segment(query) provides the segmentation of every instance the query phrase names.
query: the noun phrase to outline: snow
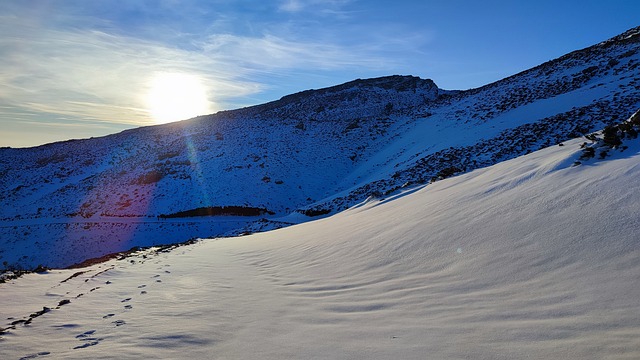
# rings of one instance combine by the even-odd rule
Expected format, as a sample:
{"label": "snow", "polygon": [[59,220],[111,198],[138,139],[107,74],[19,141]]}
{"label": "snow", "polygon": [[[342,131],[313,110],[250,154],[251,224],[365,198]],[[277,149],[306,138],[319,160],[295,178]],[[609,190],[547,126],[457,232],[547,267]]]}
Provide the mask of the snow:
{"label": "snow", "polygon": [[[457,173],[488,166],[591,132],[627,117],[640,106],[640,80],[637,75],[640,62],[640,42],[623,39],[638,33],[636,28],[609,41],[564,56],[492,84],[466,91],[443,91],[432,81],[410,76],[394,76],[354,81],[333,87],[290,95],[271,103],[204,116],[180,122],[129,130],[106,137],[57,143],[26,149],[0,148],[0,268],[64,267],[86,259],[136,247],[174,243],[197,237],[209,237],[270,229],[308,220],[303,214],[334,214],[372,197],[392,194],[408,186],[427,183],[451,168]],[[275,214],[264,219],[185,219],[181,221],[158,221],[158,216],[206,207],[238,206],[264,208]]]}
{"label": "snow", "polygon": [[[0,342],[0,358],[130,359],[157,358],[281,359],[286,358],[321,359],[373,358],[378,359],[640,359],[640,219],[640,147],[637,143],[605,160],[592,159],[572,167],[580,155],[580,138],[515,159],[380,200],[372,199],[334,216],[273,231],[235,238],[204,240],[166,252],[147,251],[123,260],[113,260],[83,269],[52,270],[44,274],[30,274],[0,286],[0,318],[6,326],[48,306],[52,310],[5,331]],[[55,308],[65,298],[71,302]]]}
{"label": "snow", "polygon": [[[356,81],[330,88],[290,95],[276,102],[165,125],[137,129],[102,138],[57,143],[30,149],[0,149],[0,259],[6,267],[65,266],[93,257],[138,246],[155,246],[198,237],[213,237],[171,249],[155,247],[80,269],[47,271],[0,283],[0,359],[54,358],[75,359],[203,358],[404,359],[640,359],[640,165],[640,141],[627,139],[605,159],[581,159],[583,139],[565,140],[627,117],[640,106],[637,71],[640,60],[640,42],[627,40],[639,31],[634,29],[609,41],[564,56],[482,88],[446,93],[429,80],[398,76]],[[275,213],[266,218],[230,216],[163,220],[158,216],[205,206],[241,206],[265,208]],[[427,185],[442,170],[452,166],[471,172]],[[308,209],[329,211],[333,216],[311,218],[302,214]],[[215,237],[277,229],[240,237]],[[602,142],[588,145],[601,151]]]}

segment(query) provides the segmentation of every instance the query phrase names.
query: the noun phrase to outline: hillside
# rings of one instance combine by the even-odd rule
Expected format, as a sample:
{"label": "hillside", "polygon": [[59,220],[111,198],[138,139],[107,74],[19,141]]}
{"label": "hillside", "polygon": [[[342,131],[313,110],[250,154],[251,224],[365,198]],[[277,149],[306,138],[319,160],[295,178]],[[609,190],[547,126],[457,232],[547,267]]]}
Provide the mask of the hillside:
{"label": "hillside", "polygon": [[[308,220],[310,216],[334,214],[371,197],[389,196],[405,188],[492,165],[594,131],[629,117],[640,105],[640,28],[635,28],[610,40],[564,56],[495,83],[467,91],[440,90],[433,81],[409,76],[395,76],[355,81],[325,89],[305,91],[265,104],[158,126],[140,128],[105,137],[56,143],[25,149],[0,148],[0,261],[6,267],[67,266],[90,258],[135,247],[179,242],[192,238],[244,232],[248,229],[274,228]],[[221,216],[177,218],[176,214],[195,214],[198,209],[234,208],[247,210]],[[230,216],[260,212],[261,216]]]}
{"label": "hillside", "polygon": [[[576,139],[517,158],[380,199],[370,199],[334,216],[282,229],[236,238],[202,240],[167,252],[152,248],[127,258],[74,270],[53,270],[0,284],[0,303],[13,305],[0,307],[1,358],[130,359],[146,358],[323,359],[357,358],[440,359],[638,359],[640,355],[640,249],[637,235],[640,231],[640,141],[625,124],[616,131],[609,130],[593,139]],[[589,157],[587,148],[605,156]],[[640,113],[632,121],[640,128]]]}

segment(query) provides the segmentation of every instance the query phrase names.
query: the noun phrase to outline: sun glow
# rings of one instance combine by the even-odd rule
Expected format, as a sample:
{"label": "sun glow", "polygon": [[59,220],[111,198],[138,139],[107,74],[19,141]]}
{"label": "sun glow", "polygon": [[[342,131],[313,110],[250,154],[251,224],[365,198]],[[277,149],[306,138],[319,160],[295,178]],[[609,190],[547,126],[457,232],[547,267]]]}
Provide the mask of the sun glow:
{"label": "sun glow", "polygon": [[201,80],[197,76],[179,73],[162,73],[157,75],[151,80],[150,89],[146,97],[147,108],[151,117],[157,124],[186,119],[196,116],[207,114],[211,112],[210,102],[207,98],[207,91]]}

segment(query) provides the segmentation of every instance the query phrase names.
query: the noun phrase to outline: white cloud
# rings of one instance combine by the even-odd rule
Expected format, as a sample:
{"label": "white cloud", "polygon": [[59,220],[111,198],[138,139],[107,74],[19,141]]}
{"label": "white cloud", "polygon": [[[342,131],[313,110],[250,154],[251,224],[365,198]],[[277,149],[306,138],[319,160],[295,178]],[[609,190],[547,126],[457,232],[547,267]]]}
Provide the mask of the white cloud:
{"label": "white cloud", "polygon": [[0,21],[0,32],[9,35],[0,37],[0,105],[21,109],[25,112],[36,112],[69,115],[87,120],[129,124],[146,124],[151,122],[144,105],[144,98],[153,75],[159,72],[181,72],[197,76],[208,86],[212,102],[224,104],[224,100],[248,95],[260,91],[261,85],[242,78],[245,74],[242,68],[210,58],[201,53],[172,48],[165,45],[96,31],[70,31],[30,28],[31,32],[18,34],[12,27],[18,19],[3,17]]}
{"label": "white cloud", "polygon": [[88,121],[101,121],[126,124],[145,124],[152,123],[143,101],[152,76],[159,72],[180,72],[198,76],[208,88],[211,103],[218,104],[218,109],[224,108],[225,101],[259,93],[266,86],[252,79],[256,75],[283,73],[295,70],[317,71],[354,68],[368,68],[375,69],[391,66],[390,62],[375,55],[377,49],[357,46],[347,47],[329,43],[295,41],[272,35],[249,37],[230,34],[212,35],[197,49],[189,51],[153,42],[96,31],[43,29],[29,27],[27,32],[14,23],[20,19],[4,17],[0,19],[0,32],[7,34],[0,39],[0,105],[17,107],[24,111],[73,116]]}
{"label": "white cloud", "polygon": [[[183,73],[198,77],[206,87],[212,111],[228,109],[264,101],[265,91],[277,89],[273,97],[285,89],[295,91],[315,86],[299,79],[324,74],[347,74],[341,79],[350,80],[368,71],[383,74],[402,68],[402,61],[393,50],[409,50],[417,40],[380,27],[375,29],[354,27],[347,31],[331,24],[344,22],[336,16],[325,17],[326,14],[347,14],[343,11],[349,0],[293,0],[281,3],[280,11],[303,12],[286,21],[267,20],[255,26],[257,30],[243,32],[234,27],[233,14],[217,15],[215,22],[204,27],[193,33],[166,26],[156,20],[144,20],[144,31],[123,31],[119,24],[110,25],[108,19],[64,12],[51,17],[43,16],[42,9],[32,18],[22,6],[19,11],[5,11],[16,15],[0,15],[0,93],[0,123],[7,128],[27,123],[72,121],[90,126],[134,126],[152,123],[145,96],[155,74],[165,72]],[[181,13],[172,21],[188,21],[188,14]],[[153,36],[144,39],[137,37],[153,32]]]}
{"label": "white cloud", "polygon": [[202,45],[205,53],[210,57],[215,58],[221,62],[233,62],[237,64],[242,64],[243,69],[281,70],[298,69],[306,68],[316,70],[324,70],[361,67],[372,68],[378,68],[382,59],[365,46],[357,46],[349,47],[328,43],[294,41],[271,35],[265,35],[261,37],[246,37],[229,34],[222,35],[212,35],[206,43]]}

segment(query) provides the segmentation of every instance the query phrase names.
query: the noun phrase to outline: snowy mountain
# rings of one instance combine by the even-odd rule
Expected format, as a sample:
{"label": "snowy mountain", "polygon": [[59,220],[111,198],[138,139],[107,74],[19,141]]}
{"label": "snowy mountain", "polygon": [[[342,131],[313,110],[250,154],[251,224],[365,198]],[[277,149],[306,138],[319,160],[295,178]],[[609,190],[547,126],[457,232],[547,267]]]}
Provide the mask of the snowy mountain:
{"label": "snowy mountain", "polygon": [[251,359],[635,359],[640,358],[640,244],[638,240],[640,204],[640,112],[628,122],[588,138],[576,139],[452,178],[404,190],[382,200],[372,198],[334,216],[277,230],[235,238],[201,240],[169,251],[153,248],[135,253],[128,257],[74,270],[52,270],[0,284],[0,303],[11,306],[0,306],[0,359],[144,359]]}
{"label": "snowy mountain", "polygon": [[629,117],[640,105],[640,28],[635,28],[607,41],[567,55],[484,87],[463,91],[440,90],[433,81],[404,75],[355,81],[325,89],[303,91],[263,105],[219,113],[170,124],[140,128],[105,137],[56,143],[25,149],[0,148],[0,260],[5,267],[66,266],[91,258],[140,246],[174,243],[197,237],[209,237],[291,225],[321,215],[334,214],[370,198],[390,197],[406,188],[482,168],[593,132]]}

